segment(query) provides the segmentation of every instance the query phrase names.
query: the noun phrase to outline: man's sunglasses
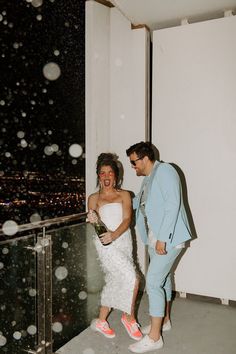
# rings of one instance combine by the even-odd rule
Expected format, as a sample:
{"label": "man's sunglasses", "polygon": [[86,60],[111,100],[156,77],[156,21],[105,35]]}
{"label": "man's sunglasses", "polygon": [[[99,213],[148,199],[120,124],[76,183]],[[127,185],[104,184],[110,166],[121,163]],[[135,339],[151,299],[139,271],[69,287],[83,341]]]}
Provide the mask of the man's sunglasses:
{"label": "man's sunglasses", "polygon": [[130,160],[130,162],[132,166],[136,166],[136,162],[139,160],[142,160],[144,158],[142,157],[140,158],[135,159],[137,160]]}

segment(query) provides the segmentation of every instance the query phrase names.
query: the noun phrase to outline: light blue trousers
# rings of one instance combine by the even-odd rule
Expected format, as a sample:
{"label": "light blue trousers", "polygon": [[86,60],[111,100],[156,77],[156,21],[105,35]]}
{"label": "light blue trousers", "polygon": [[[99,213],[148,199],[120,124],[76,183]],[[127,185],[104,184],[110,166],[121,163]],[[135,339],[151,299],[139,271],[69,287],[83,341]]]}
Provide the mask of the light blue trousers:
{"label": "light blue trousers", "polygon": [[165,317],[165,311],[166,301],[170,301],[172,293],[171,274],[171,269],[176,259],[180,253],[182,249],[171,248],[166,255],[158,255],[152,247],[149,247],[148,249],[150,257],[150,262],[147,273],[146,280],[146,286],[147,292],[149,299],[149,312],[150,316],[155,317]]}

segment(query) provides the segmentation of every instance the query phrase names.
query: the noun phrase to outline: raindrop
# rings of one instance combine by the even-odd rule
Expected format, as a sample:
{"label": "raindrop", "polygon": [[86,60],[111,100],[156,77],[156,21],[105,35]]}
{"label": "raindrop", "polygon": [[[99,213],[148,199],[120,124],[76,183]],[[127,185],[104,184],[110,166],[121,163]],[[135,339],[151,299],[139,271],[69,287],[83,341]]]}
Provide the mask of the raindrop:
{"label": "raindrop", "polygon": [[40,21],[42,20],[42,15],[40,14],[39,13],[36,17],[37,20]]}
{"label": "raindrop", "polygon": [[49,62],[51,63],[47,63],[43,68],[43,73],[46,79],[53,81],[54,80],[58,79],[61,74],[61,71],[59,65],[53,62]]}
{"label": "raindrop", "polygon": [[3,17],[0,13],[0,21],[4,20],[3,19]]}
{"label": "raindrop", "polygon": [[15,42],[13,45],[14,50],[15,49],[18,49],[19,47],[19,43]]}
{"label": "raindrop", "polygon": [[63,248],[68,248],[68,243],[67,242],[63,242],[62,245]]}
{"label": "raindrop", "polygon": [[35,213],[30,216],[30,221],[33,225],[33,223],[37,223],[37,222],[41,221],[41,216],[37,213]]}
{"label": "raindrop", "polygon": [[55,102],[51,99],[48,101],[50,105],[51,105]]}
{"label": "raindrop", "polygon": [[18,131],[17,133],[17,137],[21,139],[23,139],[25,135],[26,134],[22,131]]}
{"label": "raindrop", "polygon": [[51,146],[54,152],[58,152],[59,148],[60,147],[56,144],[52,144],[52,146]]}
{"label": "raindrop", "polygon": [[45,155],[50,156],[54,153],[54,151],[52,147],[53,146],[46,146],[44,149],[44,151]]}
{"label": "raindrop", "polygon": [[7,157],[11,157],[11,153],[10,152],[6,152],[5,155]]}
{"label": "raindrop", "polygon": [[27,332],[31,335],[35,335],[37,333],[37,329],[35,325],[31,325],[27,328]]}
{"label": "raindrop", "polygon": [[55,277],[56,276],[58,280],[62,280],[66,278],[68,274],[68,269],[67,271],[66,267],[62,266],[60,266],[56,269],[55,273]]}
{"label": "raindrop", "polygon": [[14,339],[19,340],[21,337],[21,332],[17,331],[13,333],[13,335]]}
{"label": "raindrop", "polygon": [[2,253],[6,255],[7,254],[9,253],[9,249],[5,247],[2,249]]}
{"label": "raindrop", "polygon": [[43,0],[32,0],[31,2],[32,6],[37,8],[38,7],[42,6],[43,2]]}
{"label": "raindrop", "polygon": [[20,142],[22,148],[23,147],[24,148],[28,146],[28,144],[26,140],[24,139],[23,138]]}
{"label": "raindrop", "polygon": [[49,240],[45,238],[46,239],[42,239],[41,241],[41,245],[44,247],[48,246],[49,244]]}
{"label": "raindrop", "polygon": [[37,253],[43,252],[42,251],[43,248],[42,245],[41,245],[38,243],[36,243],[34,249]]}
{"label": "raindrop", "polygon": [[0,269],[3,269],[4,267],[4,263],[0,262]]}
{"label": "raindrop", "polygon": [[84,300],[87,298],[87,293],[85,291],[81,291],[78,295],[79,299]]}
{"label": "raindrop", "polygon": [[0,335],[0,346],[4,346],[7,342],[6,336],[5,338],[3,335]]}
{"label": "raindrop", "polygon": [[76,165],[77,164],[77,160],[75,159],[73,159],[72,162],[73,165]]}
{"label": "raindrop", "polygon": [[11,236],[17,233],[18,231],[18,226],[16,222],[12,220],[8,220],[4,222],[2,226],[2,230],[5,235]]}
{"label": "raindrop", "polygon": [[0,105],[3,106],[5,105],[5,101],[4,100],[0,100]]}
{"label": "raindrop", "polygon": [[52,330],[57,333],[61,332],[63,328],[62,324],[59,322],[54,322],[52,326]]}
{"label": "raindrop", "polygon": [[69,148],[69,153],[72,157],[77,158],[83,153],[83,151],[82,147],[78,144],[72,144]]}
{"label": "raindrop", "polygon": [[54,50],[54,54],[55,56],[59,56],[60,54],[59,50]]}
{"label": "raindrop", "polygon": [[27,114],[24,112],[21,113],[22,117],[26,117]]}
{"label": "raindrop", "polygon": [[66,293],[67,291],[67,289],[66,288],[62,288],[61,291],[62,293]]}
{"label": "raindrop", "polygon": [[34,289],[30,289],[29,291],[29,295],[32,297],[35,297],[37,293],[38,292]]}

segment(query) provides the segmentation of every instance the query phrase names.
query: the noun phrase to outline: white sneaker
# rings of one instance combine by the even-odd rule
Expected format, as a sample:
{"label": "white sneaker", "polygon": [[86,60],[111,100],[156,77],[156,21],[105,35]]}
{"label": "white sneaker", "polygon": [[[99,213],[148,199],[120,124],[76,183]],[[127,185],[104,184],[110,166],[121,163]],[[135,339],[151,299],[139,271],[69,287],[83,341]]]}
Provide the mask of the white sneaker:
{"label": "white sneaker", "polygon": [[[163,332],[166,331],[172,330],[170,329],[172,328],[171,323],[169,319],[167,322],[163,324],[162,329]],[[143,327],[141,327],[141,332],[144,334],[149,334],[151,328],[151,324],[148,325]]]}
{"label": "white sneaker", "polygon": [[162,329],[162,331],[167,331],[171,330],[172,326],[170,320],[167,321],[167,322],[163,324]]}
{"label": "white sneaker", "polygon": [[152,340],[147,334],[145,337],[138,342],[130,345],[129,348],[130,351],[136,353],[143,353],[151,351],[154,351],[163,347],[163,341],[161,336],[160,335],[160,339],[157,341]]}

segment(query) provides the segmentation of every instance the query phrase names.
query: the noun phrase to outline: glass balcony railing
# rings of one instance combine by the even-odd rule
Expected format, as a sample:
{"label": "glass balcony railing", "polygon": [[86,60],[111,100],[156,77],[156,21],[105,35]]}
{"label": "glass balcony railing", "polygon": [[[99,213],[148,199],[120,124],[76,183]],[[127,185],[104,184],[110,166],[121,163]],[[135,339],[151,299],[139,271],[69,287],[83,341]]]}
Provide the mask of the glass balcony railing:
{"label": "glass balcony railing", "polygon": [[17,234],[14,238],[1,234],[0,251],[0,353],[9,353],[13,354],[26,353],[36,353],[49,354],[54,352],[87,327],[92,319],[97,316],[100,300],[100,292],[103,285],[103,275],[98,262],[91,235],[93,231],[92,226],[85,222],[85,213],[30,224],[20,226]]}

